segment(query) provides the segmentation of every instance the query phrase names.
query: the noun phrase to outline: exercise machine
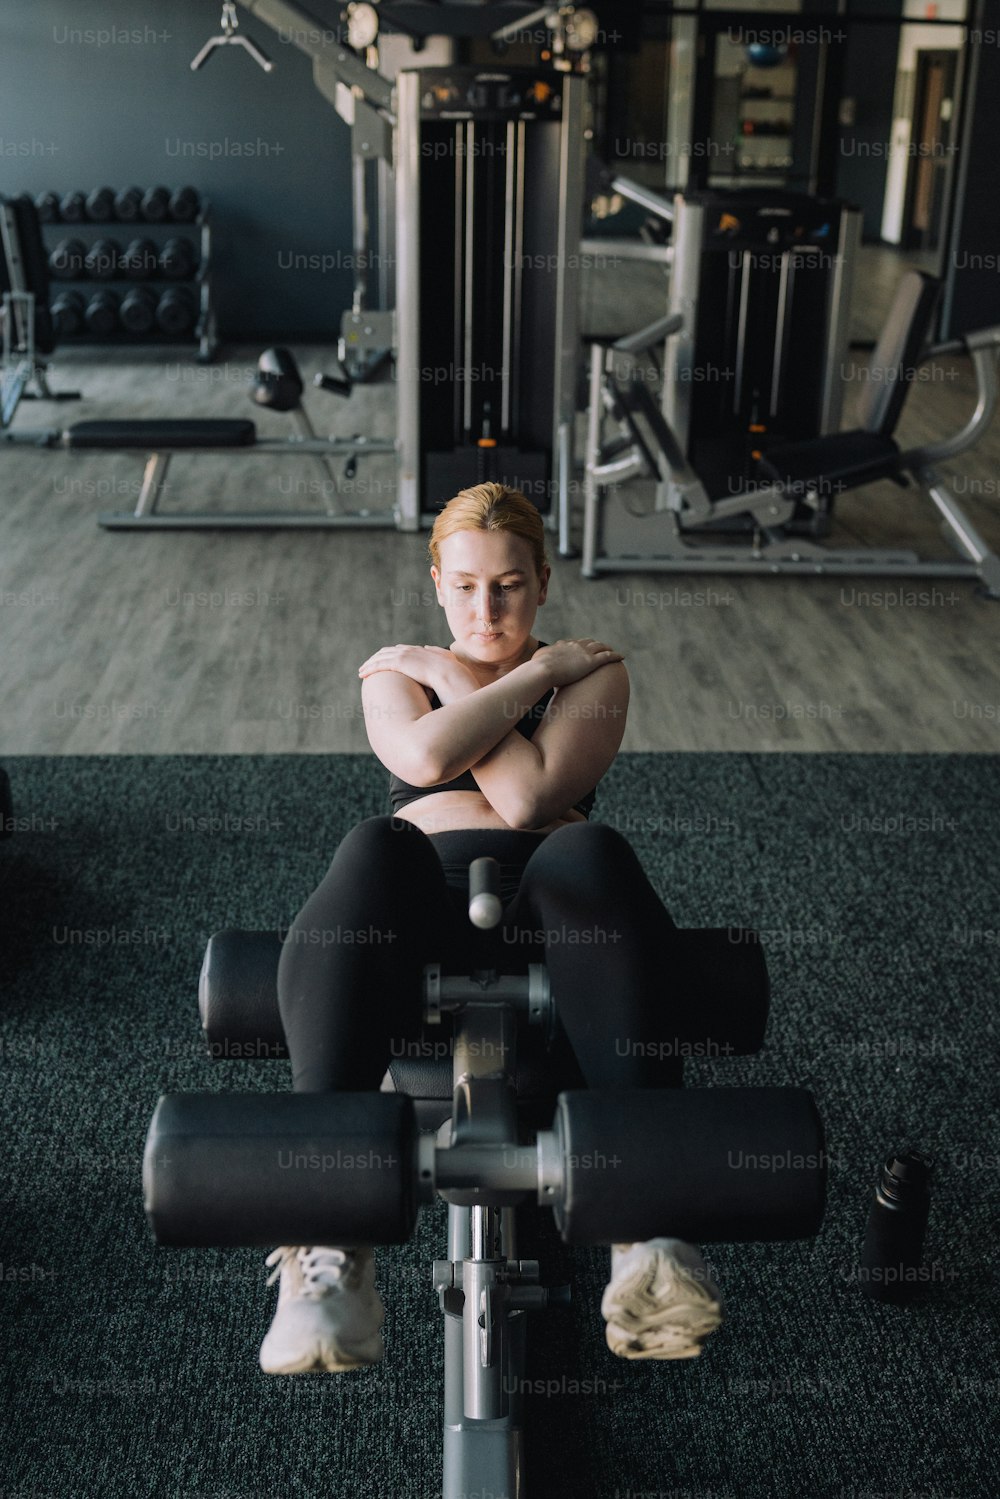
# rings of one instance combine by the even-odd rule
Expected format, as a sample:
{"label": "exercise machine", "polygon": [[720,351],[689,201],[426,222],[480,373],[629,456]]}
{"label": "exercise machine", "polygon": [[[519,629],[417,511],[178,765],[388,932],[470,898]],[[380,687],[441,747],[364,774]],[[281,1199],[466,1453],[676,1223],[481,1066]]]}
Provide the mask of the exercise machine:
{"label": "exercise machine", "polygon": [[[14,198],[0,197],[0,333],[3,339],[0,360],[0,435],[8,431],[21,399],[78,400],[79,392],[53,392],[48,383],[46,358],[56,346],[49,308],[47,259],[38,226],[37,210],[27,194]],[[28,390],[33,382],[37,390]]]}
{"label": "exercise machine", "polygon": [[[923,273],[909,270],[901,280],[870,364],[855,429],[772,446],[757,459],[757,476],[728,497],[711,497],[680,436],[651,394],[643,356],[668,341],[689,336],[684,313],[676,310],[632,336],[591,346],[582,569],[585,578],[616,571],[892,575],[918,577],[963,577],[977,580],[985,597],[1000,598],[1000,562],[951,494],[935,466],[970,449],[986,430],[996,410],[1000,327],[988,327],[936,346],[928,343],[941,282]],[[837,495],[884,479],[915,488],[935,506],[945,536],[959,556],[941,561],[920,558],[913,550],[830,545],[795,532],[805,512],[814,536],[828,534]],[[977,406],[965,425],[955,434],[902,452],[893,435],[911,382],[922,364],[954,354],[971,357],[977,380]],[[655,501],[640,512],[628,503],[627,481],[637,478],[654,481]],[[705,540],[710,529],[748,527],[747,539]]]}
{"label": "exercise machine", "polygon": [[[524,13],[524,7],[501,7],[523,22],[543,20],[554,42],[551,67],[527,70],[441,66],[399,69],[395,82],[379,73],[374,40],[394,6],[352,6],[346,46],[290,0],[243,0],[244,7],[311,57],[316,85],[352,129],[355,282],[352,308],[343,316],[339,346],[343,393],[394,355],[398,406],[396,439],[295,437],[295,451],[325,459],[394,452],[397,490],[392,510],[345,509],[335,488],[329,503],[307,511],[165,511],[159,503],[170,455],[180,451],[292,451],[258,439],[251,422],[202,420],[90,422],[61,432],[19,433],[8,438],[44,447],[145,450],[148,455],[139,504],[129,513],[98,518],[108,529],[393,526],[411,532],[433,519],[457,488],[492,478],[522,487],[565,543],[569,533],[570,476],[579,350],[577,272],[582,213],[584,126],[582,68],[598,31],[575,6]],[[380,261],[395,264],[395,308],[366,306],[368,164],[377,164]],[[264,68],[270,61],[248,39],[238,36],[235,4],[223,7],[222,29],[191,62],[198,70],[219,46],[241,45]],[[431,24],[448,37],[483,29],[471,6],[433,9]],[[118,318],[114,306],[101,300],[93,315]],[[388,279],[380,274],[380,290],[389,298]],[[442,276],[450,291],[441,299]]]}
{"label": "exercise machine", "polygon": [[[446,957],[424,967],[421,1000],[429,1045],[419,1056],[394,1059],[378,1093],[168,1094],[160,1098],[149,1128],[143,1162],[144,1203],[155,1239],[162,1246],[390,1245],[410,1239],[420,1207],[438,1196],[448,1204],[448,1249],[428,1275],[444,1316],[443,1499],[488,1493],[495,1499],[523,1499],[530,1489],[524,1466],[525,1312],[567,1302],[569,1289],[543,1286],[538,1262],[519,1258],[517,1205],[534,1201],[551,1209],[562,1239],[572,1246],[642,1241],[667,1233],[693,1242],[794,1240],[817,1234],[824,1214],[827,1158],[822,1124],[810,1092],[794,1087],[588,1091],[578,1075],[555,1074],[550,1048],[559,1008],[544,962],[514,974],[502,963],[499,865],[490,857],[470,862],[468,907],[478,962],[470,974],[450,969]],[[732,930],[675,930],[663,955],[663,982],[676,1001],[671,1020],[673,1056],[754,1054],[762,1045],[769,1003],[768,969],[755,933]],[[198,992],[202,1024],[213,1055],[261,1058],[286,1056],[276,995],[280,935],[229,931],[212,936]]]}
{"label": "exercise machine", "polygon": [[667,345],[662,397],[663,414],[712,499],[735,494],[743,482],[758,478],[757,463],[772,447],[836,432],[840,425],[849,349],[849,324],[862,214],[847,203],[794,192],[758,190],[684,192],[675,196],[672,223],[673,262],[667,313],[679,313],[684,321]]}

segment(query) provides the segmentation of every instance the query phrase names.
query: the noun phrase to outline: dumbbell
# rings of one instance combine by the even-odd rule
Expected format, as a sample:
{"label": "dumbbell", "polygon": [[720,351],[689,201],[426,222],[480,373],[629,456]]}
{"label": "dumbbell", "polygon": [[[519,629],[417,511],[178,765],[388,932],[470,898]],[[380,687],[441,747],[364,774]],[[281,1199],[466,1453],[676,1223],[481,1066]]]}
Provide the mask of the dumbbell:
{"label": "dumbbell", "polygon": [[108,187],[101,187],[93,190],[88,194],[85,205],[87,218],[94,222],[106,222],[114,218],[115,198],[114,191]]}
{"label": "dumbbell", "polygon": [[167,240],[163,246],[159,256],[159,269],[163,277],[172,280],[183,280],[191,277],[196,267],[196,252],[193,243],[189,239],[173,237]]}
{"label": "dumbbell", "polygon": [[94,293],[87,304],[84,314],[84,319],[88,329],[99,337],[104,337],[116,330],[119,318],[119,305],[117,295],[105,288]]}
{"label": "dumbbell", "polygon": [[60,201],[60,216],[62,221],[70,223],[83,223],[86,219],[86,197],[81,191],[66,193]]}
{"label": "dumbbell", "polygon": [[148,189],[141,199],[141,212],[143,219],[149,222],[162,222],[167,219],[170,211],[170,195],[168,190],[163,186]]}
{"label": "dumbbell", "polygon": [[156,322],[161,331],[170,335],[179,335],[187,332],[193,327],[196,315],[196,301],[187,287],[171,287],[162,293],[156,308]]}
{"label": "dumbbell", "polygon": [[129,243],[121,257],[120,268],[123,275],[129,279],[138,281],[152,279],[157,275],[159,265],[157,248],[154,242],[147,238],[136,238]]}
{"label": "dumbbell", "polygon": [[84,274],[84,262],[87,251],[83,242],[78,239],[64,239],[58,243],[49,256],[49,268],[53,277],[60,280],[73,280],[82,278]]}
{"label": "dumbbell", "polygon": [[134,287],[129,290],[122,299],[119,310],[121,324],[130,334],[144,334],[151,331],[156,321],[157,302],[155,295],[148,288]]}
{"label": "dumbbell", "polygon": [[83,327],[85,307],[84,299],[79,292],[59,292],[53,301],[50,310],[54,331],[58,337],[68,337],[78,334]]}
{"label": "dumbbell", "polygon": [[141,218],[142,202],[142,190],[134,186],[117,192],[114,201],[115,217],[121,222],[129,223],[136,222]]}
{"label": "dumbbell", "polygon": [[115,277],[121,256],[121,245],[111,238],[102,238],[93,242],[85,258],[86,273],[90,278],[98,280],[110,280]]}
{"label": "dumbbell", "polygon": [[200,198],[197,190],[189,186],[185,186],[174,191],[170,198],[169,205],[170,218],[176,222],[192,222],[197,219],[200,208]]}
{"label": "dumbbell", "polygon": [[41,222],[46,223],[58,222],[60,218],[60,203],[59,196],[53,192],[46,192],[38,195],[35,200],[35,205]]}

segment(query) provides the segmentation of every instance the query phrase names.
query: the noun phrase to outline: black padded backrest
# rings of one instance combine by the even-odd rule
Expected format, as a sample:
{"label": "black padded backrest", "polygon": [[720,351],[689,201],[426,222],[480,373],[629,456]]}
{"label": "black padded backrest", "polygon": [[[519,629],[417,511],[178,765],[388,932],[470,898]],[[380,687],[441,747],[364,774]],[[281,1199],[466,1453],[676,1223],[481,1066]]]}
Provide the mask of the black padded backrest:
{"label": "black padded backrest", "polygon": [[940,279],[915,270],[908,270],[900,282],[872,357],[867,382],[863,385],[858,404],[858,425],[862,430],[884,436],[891,436],[897,424],[919,357],[930,340],[931,326],[941,287]]}
{"label": "black padded backrest", "polygon": [[[55,343],[49,307],[49,278],[47,253],[43,242],[37,208],[29,195],[23,194],[18,197],[0,199],[0,203],[11,206],[14,213],[23,280],[26,289],[35,296],[35,345],[37,353],[46,354],[53,352]],[[0,258],[0,293],[11,289],[12,280],[5,253]]]}

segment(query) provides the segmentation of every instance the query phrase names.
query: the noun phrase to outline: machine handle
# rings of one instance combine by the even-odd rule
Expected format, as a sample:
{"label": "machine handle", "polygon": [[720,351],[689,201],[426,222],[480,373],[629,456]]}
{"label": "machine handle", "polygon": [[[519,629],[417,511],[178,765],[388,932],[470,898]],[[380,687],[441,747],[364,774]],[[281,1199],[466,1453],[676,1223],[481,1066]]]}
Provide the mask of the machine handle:
{"label": "machine handle", "polygon": [[470,862],[469,875],[469,918],[473,925],[484,930],[495,928],[501,921],[503,910],[500,894],[500,865],[494,857],[482,856]]}

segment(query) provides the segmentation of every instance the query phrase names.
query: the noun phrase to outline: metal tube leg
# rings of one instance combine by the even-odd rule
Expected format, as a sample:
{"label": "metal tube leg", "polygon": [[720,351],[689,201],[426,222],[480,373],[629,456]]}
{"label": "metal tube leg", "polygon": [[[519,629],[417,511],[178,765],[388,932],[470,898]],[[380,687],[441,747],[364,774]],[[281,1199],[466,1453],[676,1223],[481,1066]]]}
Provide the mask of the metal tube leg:
{"label": "metal tube leg", "polygon": [[576,552],[572,545],[571,536],[572,507],[571,502],[570,485],[572,466],[572,423],[564,420],[559,427],[558,462],[558,506],[559,552],[562,557],[569,558],[575,556]]}
{"label": "metal tube leg", "polygon": [[[489,1494],[494,1499],[524,1499],[523,1402],[526,1315],[507,1316],[500,1372],[500,1393],[505,1410],[502,1415],[477,1419],[466,1414],[468,1381],[466,1375],[467,1315],[445,1315],[445,1393],[442,1499],[467,1499],[474,1494]],[[497,1211],[448,1205],[448,1255],[452,1263],[462,1268],[463,1281],[474,1250],[473,1214],[489,1212],[494,1224],[484,1231],[493,1237],[499,1227],[499,1255],[507,1260],[514,1254],[512,1209]],[[480,1249],[486,1248],[483,1226],[480,1222],[477,1241]],[[474,1371],[477,1384],[480,1370]]]}
{"label": "metal tube leg", "polygon": [[958,552],[976,564],[981,579],[990,597],[1000,597],[1000,558],[990,550],[987,544],[966,516],[935,470],[927,468],[918,471],[918,478],[943,519],[945,533]]}
{"label": "metal tube leg", "polygon": [[599,459],[600,436],[602,412],[602,388],[604,369],[605,350],[599,343],[593,343],[591,349],[584,487],[584,507],[582,575],[588,578],[596,576],[595,567],[601,498],[600,489],[595,472]]}
{"label": "metal tube leg", "polygon": [[152,453],[146,461],[141,488],[134,512],[134,516],[152,515],[156,511],[159,498],[165,483],[171,457],[170,453]]}
{"label": "metal tube leg", "polygon": [[[322,479],[320,492],[323,510],[330,515],[338,513],[331,496],[339,496],[339,478],[333,456],[328,454],[311,454],[316,470]],[[311,440],[316,440],[316,433],[306,412],[301,407],[290,412],[293,425],[301,438]]]}

